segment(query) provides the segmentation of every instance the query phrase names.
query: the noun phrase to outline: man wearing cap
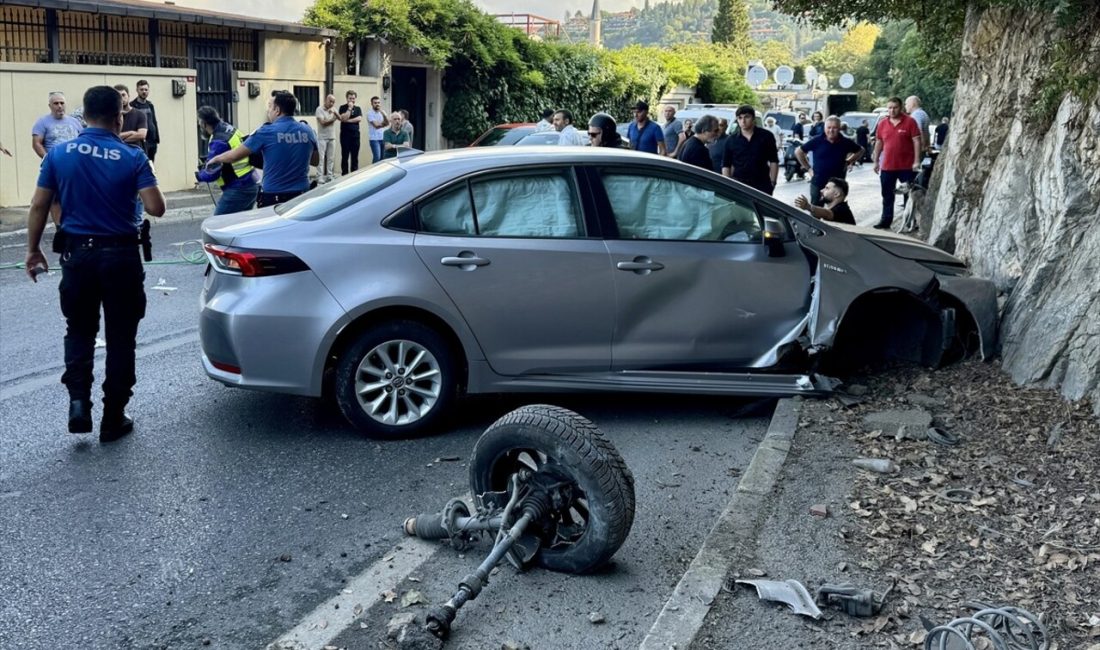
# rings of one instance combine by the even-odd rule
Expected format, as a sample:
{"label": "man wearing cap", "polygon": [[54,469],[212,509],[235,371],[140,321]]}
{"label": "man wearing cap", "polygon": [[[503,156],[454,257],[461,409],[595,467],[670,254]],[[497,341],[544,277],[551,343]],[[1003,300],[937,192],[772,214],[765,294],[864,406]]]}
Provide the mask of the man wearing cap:
{"label": "man wearing cap", "polygon": [[667,152],[663,131],[661,127],[649,119],[649,105],[644,101],[638,101],[634,108],[634,119],[628,127],[628,136],[631,149],[638,151],[656,154],[664,156]]}

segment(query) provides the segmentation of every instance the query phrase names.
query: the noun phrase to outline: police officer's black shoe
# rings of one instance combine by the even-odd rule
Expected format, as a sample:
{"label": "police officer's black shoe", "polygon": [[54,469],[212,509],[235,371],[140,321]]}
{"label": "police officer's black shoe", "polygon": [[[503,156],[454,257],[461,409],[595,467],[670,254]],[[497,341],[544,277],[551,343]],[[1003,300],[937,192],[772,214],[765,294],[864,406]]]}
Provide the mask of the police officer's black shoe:
{"label": "police officer's black shoe", "polygon": [[74,399],[70,401],[69,410],[68,429],[70,433],[78,434],[91,432],[93,426],[91,413],[92,411],[92,404],[90,400],[86,399]]}
{"label": "police officer's black shoe", "polygon": [[99,437],[101,442],[111,442],[119,439],[129,434],[133,431],[133,420],[120,408],[118,409],[106,408],[105,412],[100,424],[100,435]]}

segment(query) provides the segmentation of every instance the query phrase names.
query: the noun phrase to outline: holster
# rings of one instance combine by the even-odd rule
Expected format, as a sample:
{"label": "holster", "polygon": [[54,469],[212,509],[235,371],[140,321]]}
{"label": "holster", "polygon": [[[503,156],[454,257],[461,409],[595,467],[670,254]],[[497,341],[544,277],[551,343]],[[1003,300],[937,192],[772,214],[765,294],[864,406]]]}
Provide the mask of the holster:
{"label": "holster", "polygon": [[65,252],[67,235],[63,229],[57,228],[54,233],[51,246],[52,252],[61,254]]}

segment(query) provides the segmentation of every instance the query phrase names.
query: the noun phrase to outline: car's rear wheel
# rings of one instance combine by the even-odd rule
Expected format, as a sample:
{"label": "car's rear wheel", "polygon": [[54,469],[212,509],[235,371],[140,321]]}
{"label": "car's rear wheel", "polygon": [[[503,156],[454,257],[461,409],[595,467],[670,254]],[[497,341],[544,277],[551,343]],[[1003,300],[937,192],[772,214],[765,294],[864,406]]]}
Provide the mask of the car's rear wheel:
{"label": "car's rear wheel", "polygon": [[427,433],[440,424],[452,406],[457,392],[456,364],[446,341],[438,332],[418,322],[401,320],[375,325],[366,330],[341,356],[336,369],[335,394],[340,410],[350,423],[370,438],[403,438]]}

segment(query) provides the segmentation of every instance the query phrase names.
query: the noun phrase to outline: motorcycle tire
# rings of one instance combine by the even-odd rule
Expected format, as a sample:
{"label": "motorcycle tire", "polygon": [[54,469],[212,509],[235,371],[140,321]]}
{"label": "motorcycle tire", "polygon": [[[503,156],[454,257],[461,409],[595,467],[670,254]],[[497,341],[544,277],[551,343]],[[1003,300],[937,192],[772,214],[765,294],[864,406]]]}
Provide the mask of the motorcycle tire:
{"label": "motorcycle tire", "polygon": [[541,548],[533,560],[534,564],[555,571],[577,574],[589,573],[605,565],[625,541],[632,526],[635,512],[635,489],[633,476],[617,450],[589,420],[567,409],[549,405],[528,405],[507,413],[486,430],[476,443],[470,462],[470,489],[481,506],[481,495],[487,492],[501,492],[507,490],[512,474],[525,467],[533,470],[552,465],[555,472],[567,476],[573,482],[574,498],[568,507],[551,512],[553,539],[543,538]]}

